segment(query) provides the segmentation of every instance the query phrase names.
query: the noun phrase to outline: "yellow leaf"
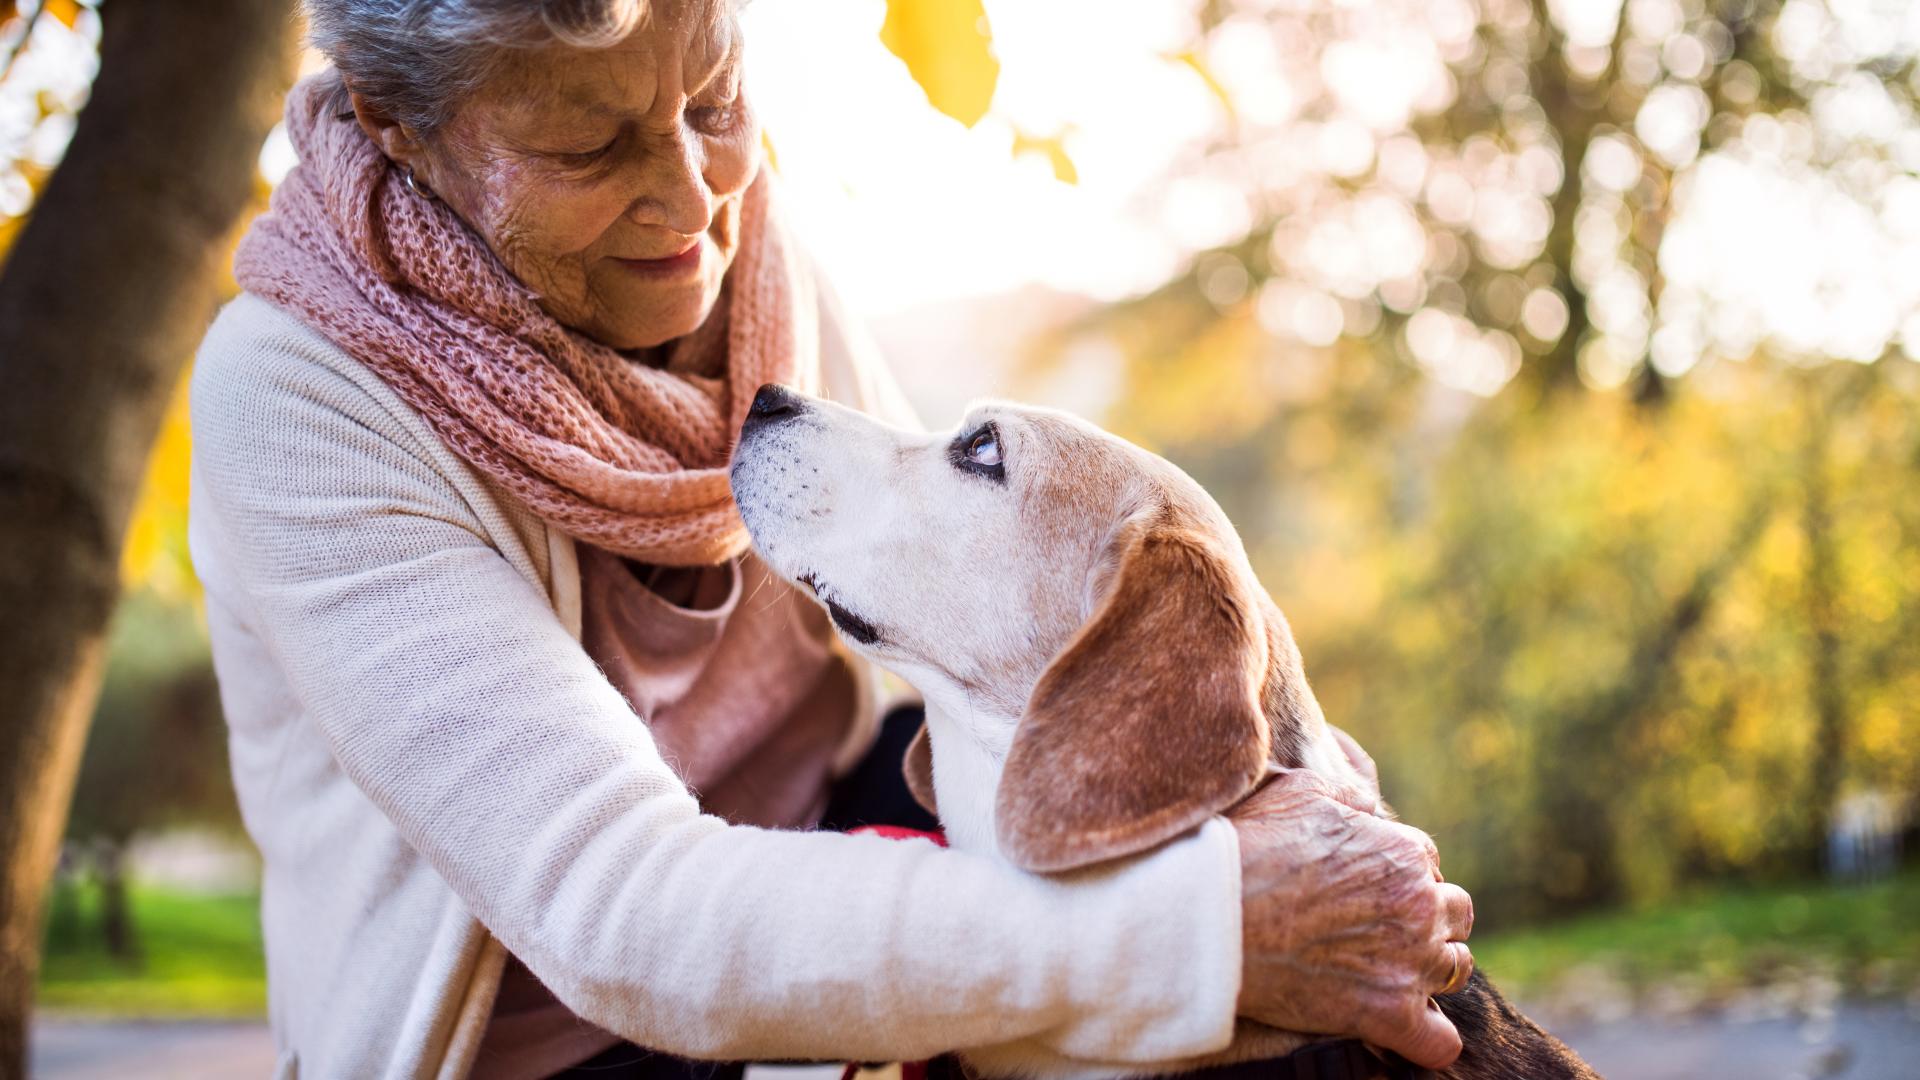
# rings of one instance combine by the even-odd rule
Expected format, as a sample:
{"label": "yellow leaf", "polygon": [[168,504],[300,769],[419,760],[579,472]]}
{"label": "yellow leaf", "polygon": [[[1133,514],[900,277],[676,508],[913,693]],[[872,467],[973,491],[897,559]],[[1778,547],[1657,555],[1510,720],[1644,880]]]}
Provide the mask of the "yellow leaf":
{"label": "yellow leaf", "polygon": [[970,127],[987,113],[997,81],[999,62],[992,52],[990,27],[980,0],[888,0],[886,18],[879,34],[883,44],[904,62],[935,108]]}
{"label": "yellow leaf", "polygon": [[145,479],[128,529],[121,561],[121,579],[126,588],[149,587],[171,595],[196,595],[198,588],[186,551],[186,531],[191,443],[186,385],[188,376],[183,375],[172,399],[148,463]]}
{"label": "yellow leaf", "polygon": [[1047,137],[1032,136],[1016,130],[1012,150],[1015,157],[1033,154],[1044,156],[1048,161],[1057,180],[1069,184],[1077,184],[1078,179],[1077,168],[1064,147],[1065,133]]}
{"label": "yellow leaf", "polygon": [[74,26],[80,12],[80,5],[73,0],[46,0],[43,9],[44,13],[58,20],[70,28]]}
{"label": "yellow leaf", "polygon": [[761,144],[763,155],[768,166],[776,175],[780,170],[779,158],[772,140],[766,129],[762,127],[761,136]]}
{"label": "yellow leaf", "polygon": [[1220,103],[1230,121],[1236,119],[1237,112],[1230,94],[1224,85],[1220,82],[1204,59],[1197,53],[1191,50],[1165,55],[1168,60],[1186,66],[1198,76],[1207,88]]}

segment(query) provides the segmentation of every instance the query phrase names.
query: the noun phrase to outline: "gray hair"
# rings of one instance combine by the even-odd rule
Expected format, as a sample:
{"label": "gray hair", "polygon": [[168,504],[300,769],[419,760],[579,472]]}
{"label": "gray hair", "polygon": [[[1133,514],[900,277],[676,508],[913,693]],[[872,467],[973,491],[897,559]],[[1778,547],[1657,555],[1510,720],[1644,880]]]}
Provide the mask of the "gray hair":
{"label": "gray hair", "polygon": [[647,0],[304,0],[313,42],[333,63],[349,86],[380,110],[424,136],[448,120],[461,101],[494,74],[508,51],[556,43],[587,47],[606,47],[619,43],[646,21],[650,5]]}

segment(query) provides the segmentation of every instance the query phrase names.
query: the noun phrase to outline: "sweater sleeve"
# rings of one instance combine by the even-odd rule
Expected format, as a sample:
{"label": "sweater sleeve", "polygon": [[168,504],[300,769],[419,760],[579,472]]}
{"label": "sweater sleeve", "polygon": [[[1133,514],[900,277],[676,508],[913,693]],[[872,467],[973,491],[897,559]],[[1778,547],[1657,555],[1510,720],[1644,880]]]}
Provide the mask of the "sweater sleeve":
{"label": "sweater sleeve", "polygon": [[1238,858],[1232,828],[1220,819],[1146,857],[1066,877],[1044,878],[925,843],[735,827],[701,813],[636,716],[555,617],[541,591],[492,543],[488,513],[398,412],[405,407],[315,338],[223,339],[216,325],[192,383],[196,497],[250,604],[257,631],[348,775],[499,939],[579,1016],[644,1045],[691,1056],[736,1059],[912,1060],[945,1050],[1023,1041],[1075,1058],[1132,1064],[1223,1048],[1232,1032],[1240,959]]}

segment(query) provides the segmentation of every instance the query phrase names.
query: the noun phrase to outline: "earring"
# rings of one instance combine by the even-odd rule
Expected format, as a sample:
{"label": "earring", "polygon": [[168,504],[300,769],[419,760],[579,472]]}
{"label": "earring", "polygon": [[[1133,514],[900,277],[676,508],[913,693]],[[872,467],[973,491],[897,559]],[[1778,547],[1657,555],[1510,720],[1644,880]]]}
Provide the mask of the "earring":
{"label": "earring", "polygon": [[429,201],[434,201],[437,197],[430,188],[417,182],[413,168],[409,165],[404,167],[404,183],[408,190],[415,195]]}

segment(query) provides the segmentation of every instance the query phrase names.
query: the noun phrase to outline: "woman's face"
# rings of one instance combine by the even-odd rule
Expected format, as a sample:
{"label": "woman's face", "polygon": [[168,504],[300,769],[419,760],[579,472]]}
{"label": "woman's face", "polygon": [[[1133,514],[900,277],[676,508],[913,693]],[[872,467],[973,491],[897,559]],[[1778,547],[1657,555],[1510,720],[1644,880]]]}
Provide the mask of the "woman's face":
{"label": "woman's face", "polygon": [[476,231],[555,319],[618,350],[658,345],[696,329],[712,310],[740,241],[741,197],[758,169],[759,128],[740,90],[740,34],[729,10],[694,1],[656,4],[647,23],[618,46],[597,50],[554,45],[515,53],[506,68],[425,141],[408,165]]}

